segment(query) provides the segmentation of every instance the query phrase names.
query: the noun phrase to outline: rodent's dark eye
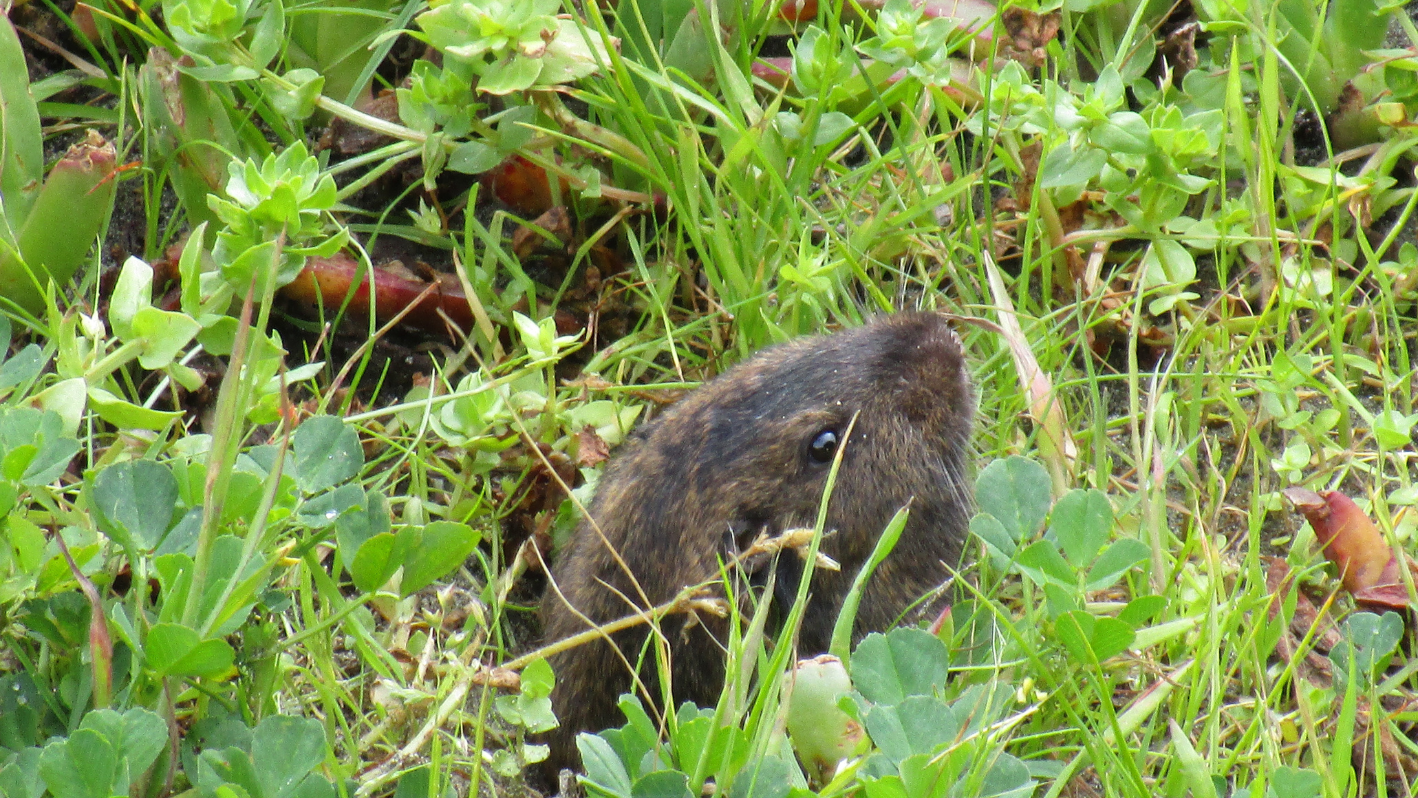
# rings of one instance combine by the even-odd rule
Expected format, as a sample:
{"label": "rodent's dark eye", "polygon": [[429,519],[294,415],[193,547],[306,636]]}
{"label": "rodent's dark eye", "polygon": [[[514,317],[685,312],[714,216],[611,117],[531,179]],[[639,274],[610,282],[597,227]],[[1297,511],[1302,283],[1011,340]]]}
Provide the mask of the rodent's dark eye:
{"label": "rodent's dark eye", "polygon": [[818,463],[831,463],[839,444],[839,437],[836,431],[832,429],[824,429],[816,434],[809,446],[808,452],[811,459]]}

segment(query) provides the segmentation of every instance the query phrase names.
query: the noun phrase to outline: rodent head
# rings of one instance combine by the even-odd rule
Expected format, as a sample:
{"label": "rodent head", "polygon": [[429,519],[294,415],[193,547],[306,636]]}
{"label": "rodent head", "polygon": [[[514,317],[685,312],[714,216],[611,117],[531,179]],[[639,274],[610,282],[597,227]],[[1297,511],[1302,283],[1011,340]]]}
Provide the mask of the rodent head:
{"label": "rodent head", "polygon": [[901,506],[913,505],[908,535],[924,538],[944,532],[955,539],[935,541],[916,553],[955,564],[970,507],[965,471],[976,401],[959,341],[943,315],[923,312],[891,315],[859,328],[772,347],[703,386],[639,432],[612,465],[600,485],[596,516],[619,519],[631,549],[637,530],[655,530],[664,538],[624,553],[628,562],[675,553],[707,578],[716,573],[716,558],[734,545],[742,549],[762,531],[774,534],[793,527],[812,526],[836,449],[846,445],[830,506],[824,550],[847,566],[868,557],[881,530]]}

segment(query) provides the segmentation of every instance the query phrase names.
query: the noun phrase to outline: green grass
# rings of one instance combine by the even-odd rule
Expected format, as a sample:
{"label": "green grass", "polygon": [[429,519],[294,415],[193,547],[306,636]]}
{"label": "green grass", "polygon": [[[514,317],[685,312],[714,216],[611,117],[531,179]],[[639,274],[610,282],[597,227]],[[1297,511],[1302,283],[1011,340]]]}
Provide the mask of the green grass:
{"label": "green grass", "polygon": [[[981,503],[946,640],[952,679],[884,685],[880,639],[849,658],[873,752],[836,775],[802,782],[785,738],[790,633],[747,613],[720,706],[663,720],[678,757],[667,773],[639,773],[660,719],[640,709],[590,778],[605,791],[771,795],[978,795],[1032,782],[1033,795],[1411,795],[1417,746],[1409,733],[1415,670],[1392,630],[1361,614],[1280,490],[1297,485],[1354,496],[1391,541],[1410,549],[1415,516],[1412,337],[1418,324],[1412,147],[1417,55],[1384,46],[1388,28],[1415,40],[1412,22],[1359,3],[1194,1],[1195,42],[1159,1],[1018,4],[1059,15],[1061,36],[1030,43],[1041,63],[965,67],[969,36],[896,5],[864,13],[827,5],[793,31],[770,6],[623,0],[614,8],[484,6],[507,26],[558,31],[537,77],[518,77],[529,57],[466,64],[445,53],[443,83],[403,84],[406,29],[448,51],[461,23],[394,2],[240,6],[223,22],[223,0],[94,5],[95,36],[62,41],[82,69],[28,38],[0,41],[0,64],[29,57],[43,126],[7,117],[0,184],[12,193],[0,235],[0,284],[27,288],[0,300],[0,706],[0,795],[25,798],[197,793],[285,798],[276,776],[320,796],[514,793],[547,715],[547,673],[536,662],[535,543],[566,539],[590,490],[561,501],[558,484],[595,478],[587,425],[612,447],[657,404],[772,343],[916,306],[955,313],[981,393],[976,444]],[[119,210],[108,223],[150,264],[204,222],[182,259],[180,304],[157,305],[143,267],[116,263],[107,247],[65,264],[17,240],[45,171],[19,157],[43,145],[52,165],[77,126],[102,133],[118,151]],[[361,267],[398,238],[469,292],[474,328],[454,336],[411,332],[332,298],[316,324],[273,297],[312,254],[331,254],[350,230]],[[497,202],[493,182],[467,178],[515,154],[552,172],[551,200],[570,209],[570,240],[519,256],[511,236],[541,209]],[[334,118],[376,126],[394,141],[363,160],[304,151]],[[785,44],[799,55],[786,89],[752,77],[754,59]],[[909,741],[947,736],[905,763],[883,728],[930,705]],[[356,107],[383,87],[399,91],[403,122],[372,120]],[[891,644],[939,666],[947,651],[925,633],[898,633]],[[557,50],[585,32],[618,37],[620,47]],[[1338,106],[1337,88],[1352,78],[1362,111]],[[6,76],[0,100],[24,104],[22,81]],[[182,74],[154,46],[197,58]],[[522,83],[495,100],[466,81],[488,85]],[[520,689],[490,669],[523,667]],[[692,760],[686,739],[716,728]],[[716,16],[722,37],[703,36],[700,18]],[[996,44],[1028,38],[995,23]],[[37,6],[27,18],[73,23]],[[405,185],[399,164],[425,167]]]}

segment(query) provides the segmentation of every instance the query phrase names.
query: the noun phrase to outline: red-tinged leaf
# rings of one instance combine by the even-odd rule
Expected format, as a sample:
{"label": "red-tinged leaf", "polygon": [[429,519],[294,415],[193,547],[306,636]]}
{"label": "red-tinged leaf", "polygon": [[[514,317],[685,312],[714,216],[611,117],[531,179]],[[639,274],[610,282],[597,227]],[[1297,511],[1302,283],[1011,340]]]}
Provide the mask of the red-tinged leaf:
{"label": "red-tinged leaf", "polygon": [[793,64],[793,57],[762,57],[755,60],[751,66],[751,75],[777,88],[784,88],[791,79],[791,71]]}
{"label": "red-tinged leaf", "polygon": [[819,5],[818,0],[784,0],[779,9],[779,18],[792,23],[811,21],[817,18]]}
{"label": "red-tinged leaf", "polygon": [[525,259],[541,247],[564,247],[571,244],[573,235],[570,216],[566,206],[556,206],[537,217],[530,226],[519,226],[513,233],[513,252],[520,259]]}
{"label": "red-tinged leaf", "polygon": [[111,699],[113,648],[102,603],[96,588],[93,583],[82,571],[73,558],[61,534],[55,534],[54,538],[71,572],[90,605],[90,616],[89,639],[93,673],[93,699],[95,708],[106,708]]}
{"label": "red-tinged leaf", "polygon": [[1371,521],[1349,497],[1337,491],[1318,493],[1301,488],[1290,488],[1283,493],[1309,521],[1326,556],[1339,570],[1344,586],[1357,597],[1362,591],[1373,591],[1376,587],[1401,584],[1397,555]]}
{"label": "red-tinged leaf", "polygon": [[[433,283],[421,281],[388,268],[375,267],[373,271],[374,291],[373,303],[376,318],[381,324],[408,310],[403,320],[408,324],[434,332],[447,328],[443,315],[466,331],[472,330],[473,316],[461,286],[450,276]],[[281,289],[282,296],[295,301],[321,305],[329,312],[335,312],[343,305],[352,285],[357,285],[345,311],[358,317],[370,309],[369,273],[350,257],[339,255],[330,258],[312,257],[295,281]]]}
{"label": "red-tinged leaf", "polygon": [[1409,604],[1409,596],[1406,586],[1400,583],[1383,584],[1353,592],[1356,603],[1367,609],[1379,611],[1388,610],[1405,610]]}
{"label": "red-tinged leaf", "polygon": [[609,447],[592,426],[588,425],[577,433],[577,447],[576,464],[581,467],[593,467],[607,460],[609,456]]}
{"label": "red-tinged leaf", "polygon": [[38,313],[44,306],[44,290],[51,281],[62,291],[80,268],[89,262],[87,255],[112,212],[116,188],[113,176],[117,168],[115,147],[92,129],[85,139],[71,146],[50,171],[28,214],[17,231],[18,259],[12,250],[0,255],[0,296],[32,313]]}
{"label": "red-tinged leaf", "polygon": [[[486,178],[494,195],[521,215],[532,218],[540,215],[552,207],[553,201],[546,169],[521,156],[511,155],[496,167],[486,173]],[[564,178],[561,182],[562,197],[568,196],[570,189],[568,182]]]}

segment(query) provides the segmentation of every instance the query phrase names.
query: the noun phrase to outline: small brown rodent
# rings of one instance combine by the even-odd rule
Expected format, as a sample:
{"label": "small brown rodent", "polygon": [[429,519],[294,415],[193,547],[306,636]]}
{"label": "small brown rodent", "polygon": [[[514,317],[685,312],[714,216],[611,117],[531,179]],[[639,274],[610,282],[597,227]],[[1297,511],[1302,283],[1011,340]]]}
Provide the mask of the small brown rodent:
{"label": "small brown rodent", "polygon": [[[585,520],[551,573],[561,593],[583,616],[600,624],[627,616],[642,604],[640,589],[652,606],[672,600],[683,588],[716,577],[721,563],[749,546],[759,534],[813,526],[836,449],[856,414],[830,503],[821,550],[842,565],[839,572],[816,570],[797,646],[802,655],[825,652],[841,602],[884,527],[900,508],[910,503],[910,519],[894,551],[875,572],[858,610],[856,634],[887,628],[909,605],[947,580],[960,555],[973,502],[966,472],[976,401],[958,338],[940,313],[912,312],[886,316],[859,328],[770,347],[693,392],[633,434],[609,462]],[[551,659],[558,680],[551,699],[561,727],[551,733],[548,772],[577,764],[575,735],[618,724],[617,698],[632,688],[632,676],[615,650],[602,639],[570,650]],[[670,645],[673,699],[712,707],[723,687],[726,623],[701,612],[692,624],[687,615],[669,616],[660,623]],[[586,631],[588,625],[549,587],[542,605],[548,642]],[[791,603],[803,565],[797,553],[785,552],[778,557],[775,594]],[[642,625],[614,636],[625,658],[636,663],[648,631]],[[660,695],[651,654],[641,675],[654,697]],[[638,590],[607,547],[610,543],[639,582]]]}

